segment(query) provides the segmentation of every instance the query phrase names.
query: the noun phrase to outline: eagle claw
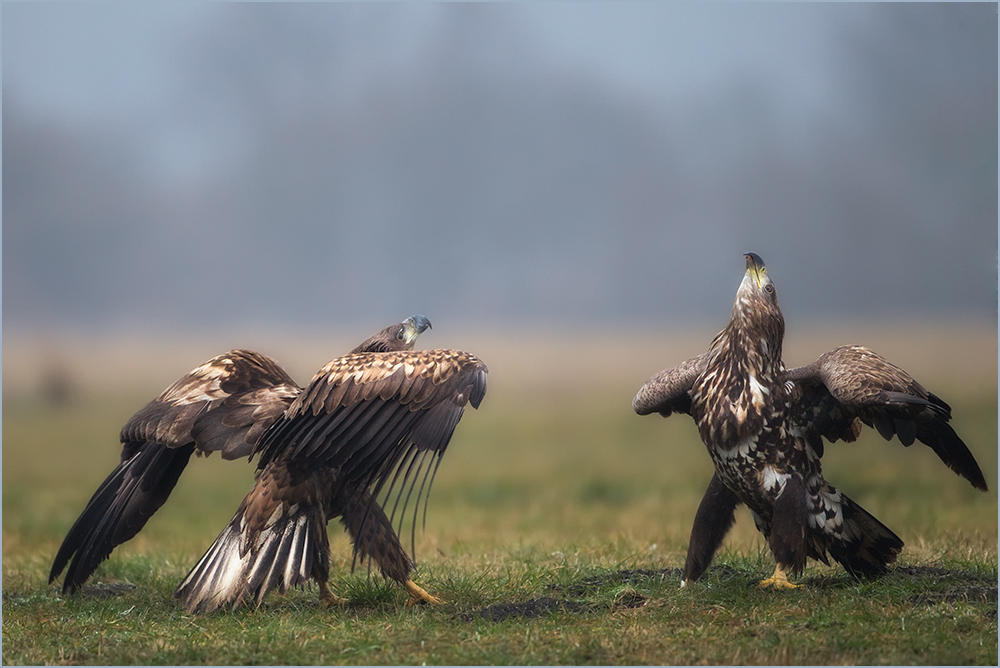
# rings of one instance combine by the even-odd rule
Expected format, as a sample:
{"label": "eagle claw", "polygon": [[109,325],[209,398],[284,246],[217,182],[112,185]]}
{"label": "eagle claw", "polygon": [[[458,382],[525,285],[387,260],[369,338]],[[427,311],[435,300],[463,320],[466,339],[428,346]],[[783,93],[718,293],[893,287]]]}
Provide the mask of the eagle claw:
{"label": "eagle claw", "polygon": [[788,581],[784,568],[778,564],[773,575],[759,583],[759,587],[763,589],[770,588],[777,590],[799,588],[801,585],[794,584]]}
{"label": "eagle claw", "polygon": [[320,604],[325,608],[336,606],[345,605],[349,603],[349,599],[336,595],[325,581],[321,581],[319,585],[320,591]]}
{"label": "eagle claw", "polygon": [[407,591],[410,595],[406,606],[411,606],[424,603],[432,605],[443,604],[442,600],[430,594],[411,580],[407,580],[404,585]]}

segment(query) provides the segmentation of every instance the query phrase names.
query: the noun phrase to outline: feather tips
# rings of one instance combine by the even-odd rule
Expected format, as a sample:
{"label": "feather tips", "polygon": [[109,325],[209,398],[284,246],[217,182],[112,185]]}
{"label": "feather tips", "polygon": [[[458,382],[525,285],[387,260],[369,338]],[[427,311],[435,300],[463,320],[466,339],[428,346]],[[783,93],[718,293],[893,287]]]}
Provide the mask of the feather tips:
{"label": "feather tips", "polygon": [[706,352],[675,367],[659,372],[647,381],[633,399],[633,408],[637,414],[642,415],[658,412],[665,418],[675,411],[685,413],[690,413],[691,398],[689,392],[697,378],[704,373],[708,363],[709,353]]}
{"label": "feather tips", "polygon": [[[802,426],[808,429],[856,418],[874,427],[886,441],[896,436],[905,447],[919,441],[928,445],[948,467],[966,479],[977,489],[986,490],[987,486],[980,468],[966,445],[948,424],[951,414],[949,405],[926,389],[906,372],[864,346],[850,345],[837,348],[824,354],[813,364],[788,370],[787,379],[798,385],[802,406],[822,407],[828,418],[827,422],[802,421]],[[828,426],[821,434],[836,441]],[[829,420],[832,409],[840,416],[838,420]]]}
{"label": "feather tips", "polygon": [[206,454],[220,449],[226,459],[248,456],[256,439],[288,406],[301,390],[275,361],[261,354],[244,350],[234,350],[213,358],[182,377],[136,413],[121,429],[121,440],[129,451],[128,444],[153,441],[169,447],[178,447],[195,441],[198,450]]}

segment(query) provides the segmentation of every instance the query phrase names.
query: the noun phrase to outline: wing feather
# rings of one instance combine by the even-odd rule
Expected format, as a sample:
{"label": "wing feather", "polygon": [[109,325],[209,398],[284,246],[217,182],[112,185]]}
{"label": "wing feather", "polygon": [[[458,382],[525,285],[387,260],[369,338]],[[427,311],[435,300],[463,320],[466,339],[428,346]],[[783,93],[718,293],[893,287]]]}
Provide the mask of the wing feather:
{"label": "wing feather", "polygon": [[987,490],[987,485],[978,464],[966,445],[950,426],[951,413],[948,405],[926,389],[906,372],[864,346],[841,346],[825,354],[812,364],[789,370],[785,379],[793,383],[801,397],[796,404],[800,412],[794,420],[817,441],[820,435],[834,441],[839,439],[854,440],[858,433],[857,420],[875,428],[887,441],[895,435],[907,447],[917,440],[931,447],[944,463],[978,489]]}
{"label": "wing feather", "polygon": [[405,446],[387,437],[397,431],[392,427],[404,422],[406,412],[420,411],[415,422],[427,422],[426,413],[437,404],[448,403],[456,414],[453,420],[441,422],[439,411],[431,411],[429,425],[413,432],[421,447],[441,448],[443,432],[449,437],[467,402],[477,406],[485,393],[487,369],[482,362],[470,354],[453,350],[432,350],[352,354],[332,361],[324,367],[262,439],[257,449],[261,455],[260,468],[290,447],[294,459],[308,459],[310,466],[322,465],[343,468],[342,473],[357,481],[381,465],[389,452]]}
{"label": "wing feather", "polygon": [[182,377],[136,413],[121,429],[121,440],[124,445],[123,462],[135,451],[128,445],[151,441],[167,447],[179,447],[194,442],[198,451],[206,454],[220,449],[227,459],[249,456],[254,441],[292,402],[301,390],[280,366],[269,357],[248,350],[234,350],[213,358]]}
{"label": "wing feather", "polygon": [[50,582],[69,564],[63,590],[71,592],[80,587],[116,546],[132,538],[169,497],[193,452],[205,454],[220,450],[226,460],[248,456],[259,438],[294,400],[300,390],[276,362],[263,355],[243,350],[234,350],[210,360],[180,378],[157,397],[134,414],[121,430],[122,451],[120,464],[101,485],[63,541],[50,573]]}
{"label": "wing feather", "polygon": [[[478,407],[486,392],[487,366],[470,354],[453,350],[435,350],[353,354],[329,362],[261,439],[255,452],[261,456],[257,466],[262,470],[279,461],[289,470],[301,471],[303,476],[324,467],[337,472],[331,497],[338,498],[354,490],[371,490],[369,504],[375,504],[383,489],[386,502],[394,496],[393,518],[398,508],[401,523],[412,500],[425,502],[437,465],[468,403]],[[381,516],[370,510],[363,511],[357,530],[362,536],[371,517]]]}
{"label": "wing feather", "polygon": [[689,391],[697,379],[706,370],[709,353],[706,352],[679,365],[660,372],[649,379],[636,395],[633,401],[633,409],[640,415],[658,412],[666,418],[675,411],[690,414],[691,402]]}

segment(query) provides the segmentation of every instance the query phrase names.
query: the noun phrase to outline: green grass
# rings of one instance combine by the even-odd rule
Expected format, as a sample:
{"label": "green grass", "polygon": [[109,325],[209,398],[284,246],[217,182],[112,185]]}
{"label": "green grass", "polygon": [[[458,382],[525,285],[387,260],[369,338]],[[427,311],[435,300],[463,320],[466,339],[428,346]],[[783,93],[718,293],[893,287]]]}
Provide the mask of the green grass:
{"label": "green grass", "polygon": [[[774,565],[745,510],[705,579],[681,590],[676,569],[682,565],[694,514],[712,467],[689,418],[636,417],[629,408],[635,381],[616,379],[524,394],[494,369],[489,394],[480,411],[469,411],[455,434],[432,491],[426,529],[417,533],[418,583],[447,602],[443,606],[407,608],[405,592],[360,569],[350,573],[350,546],[339,526],[331,524],[334,588],[352,603],[329,611],[318,607],[315,588],[270,595],[261,609],[201,616],[187,615],[171,599],[172,590],[223,527],[252,483],[252,465],[213,458],[192,461],[170,500],[137,538],[118,549],[93,577],[95,583],[129,582],[134,588],[109,597],[63,596],[46,580],[52,556],[87,499],[117,462],[119,427],[157,388],[102,397],[83,393],[65,407],[49,407],[31,395],[4,394],[3,661],[7,664],[679,664],[702,663],[867,664],[997,664],[997,492],[982,495],[943,466],[928,448],[886,443],[871,431],[858,443],[828,445],[825,475],[902,537],[907,544],[897,568],[877,581],[857,582],[838,568],[811,563],[799,581],[807,586],[787,592],[760,591],[755,585]],[[997,463],[997,389],[953,400],[946,387],[921,379],[952,402],[956,428],[970,445],[995,491]]]}

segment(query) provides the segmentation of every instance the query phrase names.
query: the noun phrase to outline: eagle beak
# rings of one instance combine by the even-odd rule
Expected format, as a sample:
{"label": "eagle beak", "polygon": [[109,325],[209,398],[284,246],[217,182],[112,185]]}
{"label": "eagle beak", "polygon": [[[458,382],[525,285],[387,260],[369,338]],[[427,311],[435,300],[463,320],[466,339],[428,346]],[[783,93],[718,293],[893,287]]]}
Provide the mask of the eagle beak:
{"label": "eagle beak", "polygon": [[745,253],[747,272],[754,280],[759,288],[762,288],[769,280],[766,273],[766,269],[762,259],[756,253]]}
{"label": "eagle beak", "polygon": [[424,315],[414,315],[403,321],[403,334],[406,345],[412,344],[420,334],[432,327],[430,322]]}

